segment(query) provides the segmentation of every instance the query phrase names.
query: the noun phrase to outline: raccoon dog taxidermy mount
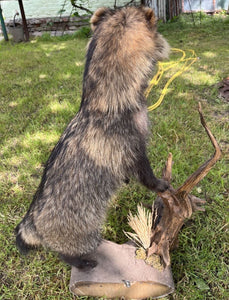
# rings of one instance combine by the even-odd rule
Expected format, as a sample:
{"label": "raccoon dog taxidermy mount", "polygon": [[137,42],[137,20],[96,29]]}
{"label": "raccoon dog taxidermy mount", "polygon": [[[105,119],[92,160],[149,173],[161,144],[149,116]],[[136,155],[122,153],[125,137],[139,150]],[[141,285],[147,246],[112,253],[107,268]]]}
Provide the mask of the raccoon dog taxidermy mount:
{"label": "raccoon dog taxidermy mount", "polygon": [[118,188],[130,177],[134,177],[150,190],[163,192],[168,188],[168,184],[154,175],[146,155],[146,144],[148,132],[148,122],[146,101],[144,94],[151,73],[157,61],[168,57],[169,46],[163,37],[157,32],[156,21],[153,11],[148,8],[127,7],[115,10],[104,8],[98,9],[91,18],[92,37],[87,48],[86,63],[83,82],[83,92],[81,104],[79,111],[69,124],[52,152],[46,164],[40,184],[27,213],[16,229],[16,244],[23,254],[30,249],[42,245],[59,253],[62,259],[69,264],[80,268],[96,266],[96,262],[90,259],[88,255],[96,249],[101,240],[101,226],[104,222],[109,201]]}

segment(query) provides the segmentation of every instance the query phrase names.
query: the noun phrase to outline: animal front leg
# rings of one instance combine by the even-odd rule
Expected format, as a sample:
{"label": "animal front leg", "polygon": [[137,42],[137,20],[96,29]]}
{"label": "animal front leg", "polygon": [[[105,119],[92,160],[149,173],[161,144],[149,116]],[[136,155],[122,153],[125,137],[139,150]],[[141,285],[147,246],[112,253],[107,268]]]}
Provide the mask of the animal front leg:
{"label": "animal front leg", "polygon": [[169,188],[169,184],[167,181],[160,179],[159,179],[155,176],[151,167],[148,159],[146,155],[147,154],[141,154],[137,162],[137,172],[138,180],[145,186],[149,189],[156,192],[163,192]]}

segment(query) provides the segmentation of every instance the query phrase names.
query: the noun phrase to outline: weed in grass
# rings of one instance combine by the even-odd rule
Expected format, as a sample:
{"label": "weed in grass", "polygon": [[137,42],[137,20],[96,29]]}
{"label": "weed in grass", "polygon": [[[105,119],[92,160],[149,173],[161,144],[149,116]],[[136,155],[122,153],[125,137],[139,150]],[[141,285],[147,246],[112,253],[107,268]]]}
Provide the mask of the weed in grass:
{"label": "weed in grass", "polygon": [[[26,211],[40,180],[43,166],[57,140],[67,124],[77,111],[80,103],[85,50],[87,39],[71,37],[56,38],[48,40],[37,39],[25,44],[0,43],[0,135],[1,142],[0,155],[0,198],[1,202],[0,221],[0,276],[1,280],[0,291],[0,299],[73,299],[68,287],[70,274],[70,268],[62,263],[54,253],[47,252],[42,248],[26,257],[20,256],[15,246],[13,229]],[[177,291],[169,299],[229,299],[227,288],[229,275],[228,266],[228,205],[229,181],[228,177],[229,163],[229,104],[218,94],[218,83],[229,74],[229,49],[227,39],[229,35],[228,17],[207,17],[193,26],[190,16],[181,16],[174,22],[159,25],[160,31],[166,36],[172,47],[195,50],[199,59],[192,67],[173,82],[161,106],[150,114],[152,126],[152,134],[148,146],[149,158],[154,164],[154,169],[157,176],[161,174],[168,152],[173,152],[173,186],[177,187],[206,160],[212,155],[213,149],[199,121],[197,102],[201,101],[205,117],[209,126],[219,142],[224,156],[194,190],[194,194],[207,200],[205,212],[196,214],[185,225],[180,235],[179,246],[172,252],[172,269]],[[121,244],[127,240],[122,230],[130,231],[127,220],[129,210],[135,213],[139,201],[151,205],[155,196],[143,187],[131,181],[129,185],[125,186],[114,200],[104,227],[104,237]],[[164,80],[160,85],[152,91],[148,99],[149,104],[155,103],[163,86]],[[93,298],[79,297],[83,300]],[[172,53],[171,59],[176,58]]]}

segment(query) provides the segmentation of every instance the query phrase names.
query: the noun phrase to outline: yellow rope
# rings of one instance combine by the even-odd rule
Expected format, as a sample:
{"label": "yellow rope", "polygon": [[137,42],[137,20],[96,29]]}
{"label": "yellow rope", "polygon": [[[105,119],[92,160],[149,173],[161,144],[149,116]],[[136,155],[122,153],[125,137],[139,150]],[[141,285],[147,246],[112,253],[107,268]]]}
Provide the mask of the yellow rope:
{"label": "yellow rope", "polygon": [[171,50],[176,52],[180,52],[182,53],[182,57],[177,61],[166,62],[162,63],[163,62],[158,62],[158,70],[156,74],[150,82],[150,83],[145,93],[146,98],[149,94],[154,86],[158,84],[162,77],[165,71],[167,71],[172,68],[173,68],[178,65],[178,64],[183,63],[183,64],[177,72],[169,79],[165,85],[157,102],[154,104],[148,107],[148,111],[151,111],[155,109],[160,105],[163,100],[163,99],[167,92],[169,86],[174,79],[179,76],[191,66],[198,58],[195,53],[195,51],[191,49],[187,50],[187,51],[191,52],[191,57],[186,58],[186,54],[183,50],[176,48],[172,48]]}

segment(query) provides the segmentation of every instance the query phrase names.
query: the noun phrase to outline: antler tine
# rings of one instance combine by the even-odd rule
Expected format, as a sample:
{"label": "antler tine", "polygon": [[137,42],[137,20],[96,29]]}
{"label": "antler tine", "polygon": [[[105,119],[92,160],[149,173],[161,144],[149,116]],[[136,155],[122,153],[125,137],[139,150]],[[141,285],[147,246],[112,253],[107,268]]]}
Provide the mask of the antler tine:
{"label": "antler tine", "polygon": [[172,178],[172,153],[169,153],[167,160],[166,165],[163,171],[163,178],[170,183]]}
{"label": "antler tine", "polygon": [[219,146],[215,138],[208,127],[203,116],[200,101],[198,109],[200,117],[201,123],[205,129],[209,137],[211,142],[215,149],[215,151],[214,155],[194,172],[177,191],[176,194],[184,193],[187,194],[193,189],[193,187],[197,185],[208,173],[213,166],[219,159],[221,155],[221,151]]}

